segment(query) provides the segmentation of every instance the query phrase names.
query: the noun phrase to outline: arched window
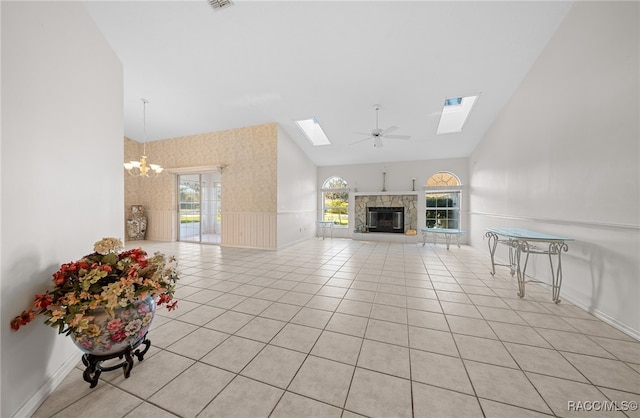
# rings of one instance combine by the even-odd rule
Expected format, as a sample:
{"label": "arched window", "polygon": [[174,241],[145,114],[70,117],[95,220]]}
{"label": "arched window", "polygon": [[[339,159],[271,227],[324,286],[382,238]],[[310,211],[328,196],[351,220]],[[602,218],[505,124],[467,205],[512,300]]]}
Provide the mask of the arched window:
{"label": "arched window", "polygon": [[425,185],[426,189],[425,195],[426,201],[426,228],[432,228],[455,229],[461,229],[460,219],[460,212],[462,193],[462,189],[460,180],[454,173],[444,172],[438,172],[429,177]]}
{"label": "arched window", "polygon": [[461,185],[460,181],[456,175],[452,173],[448,172],[437,172],[427,179],[426,186],[429,187],[454,186],[459,186]]}
{"label": "arched window", "polygon": [[348,226],[348,194],[349,196],[348,183],[340,177],[334,176],[329,178],[323,183],[322,190],[322,220],[334,222],[335,226]]}

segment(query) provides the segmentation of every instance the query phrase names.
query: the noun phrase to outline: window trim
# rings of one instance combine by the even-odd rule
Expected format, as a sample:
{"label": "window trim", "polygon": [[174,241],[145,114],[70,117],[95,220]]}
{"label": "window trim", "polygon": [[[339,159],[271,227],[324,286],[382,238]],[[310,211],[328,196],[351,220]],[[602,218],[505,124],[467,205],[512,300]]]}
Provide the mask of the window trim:
{"label": "window trim", "polygon": [[[462,187],[463,185],[459,177],[459,176],[452,172],[450,171],[442,170],[434,173],[426,179],[424,187],[427,188],[448,187],[448,188],[455,187]],[[453,185],[433,186],[429,186],[428,183],[430,179],[439,174],[447,174],[455,178],[457,182],[457,185]]]}
{"label": "window trim", "polygon": [[458,212],[458,229],[463,230],[463,213],[464,191],[464,187],[461,185],[458,186],[438,186],[424,187],[425,211],[425,222],[424,227],[428,228],[427,223],[428,218],[426,216],[426,212],[431,209],[426,206],[426,202],[427,194],[434,193],[440,194],[443,193],[459,193],[459,203],[457,209],[455,208],[450,209]]}
{"label": "window trim", "polygon": [[[321,220],[324,220],[325,210],[326,209],[324,197],[325,193],[347,193],[346,203],[347,201],[347,225],[335,224],[334,223],[333,228],[343,229],[347,229],[350,227],[349,212],[350,208],[349,207],[350,193],[349,184],[347,180],[340,176],[334,175],[329,176],[323,181],[322,186],[323,186],[320,190],[320,198],[321,204],[320,211],[320,215]],[[336,178],[341,180],[348,186],[342,188],[326,188],[324,187],[330,180]]]}
{"label": "window trim", "polygon": [[[429,209],[426,205],[427,194],[434,193],[440,194],[441,193],[459,193],[459,201],[458,208],[452,210],[457,210],[458,214],[458,229],[463,229],[463,215],[464,213],[463,208],[465,192],[466,188],[462,183],[459,176],[453,172],[445,170],[440,170],[429,176],[425,182],[424,190],[425,206],[425,227],[427,227],[427,219],[426,213]],[[428,186],[428,183],[434,176],[446,174],[451,176],[456,179],[457,185]]]}

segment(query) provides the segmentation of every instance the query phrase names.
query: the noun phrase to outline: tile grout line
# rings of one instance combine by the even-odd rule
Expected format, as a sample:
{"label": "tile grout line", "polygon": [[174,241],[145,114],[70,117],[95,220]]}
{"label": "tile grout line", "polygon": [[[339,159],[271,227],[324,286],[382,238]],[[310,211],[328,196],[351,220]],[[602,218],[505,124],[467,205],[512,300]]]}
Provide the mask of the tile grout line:
{"label": "tile grout line", "polygon": [[[161,325],[162,326],[175,321],[196,326],[194,330],[180,337],[179,339],[168,344],[164,347],[156,347],[160,350],[156,354],[164,351],[165,352],[181,356],[195,362],[176,376],[175,376],[161,387],[155,393],[168,385],[183,373],[192,368],[195,364],[199,362],[211,367],[217,367],[200,361],[201,357],[202,358],[229,339],[231,336],[235,336],[239,338],[247,338],[245,337],[237,336],[236,333],[238,332],[251,322],[257,318],[262,318],[273,319],[260,316],[265,310],[278,303],[299,307],[298,308],[295,313],[286,321],[281,321],[285,323],[275,335],[274,334],[268,342],[258,341],[264,345],[243,367],[238,373],[232,372],[235,376],[229,381],[225,387],[221,389],[215,397],[209,401],[208,405],[227,388],[229,384],[235,380],[242,372],[259,354],[263,352],[266,347],[270,345],[275,347],[279,347],[272,344],[271,343],[276,336],[288,325],[292,324],[307,327],[307,328],[320,329],[320,331],[311,348],[305,354],[305,358],[301,363],[293,377],[289,381],[288,385],[272,409],[271,413],[275,410],[282,398],[302,367],[308,357],[312,356],[311,352],[317,344],[322,335],[323,332],[328,332],[327,327],[337,312],[341,303],[345,301],[359,301],[356,299],[352,299],[347,297],[349,290],[359,290],[352,287],[356,282],[356,277],[358,272],[362,271],[364,267],[359,267],[357,272],[348,272],[353,274],[354,278],[352,279],[347,279],[344,277],[339,277],[340,280],[349,280],[349,287],[336,286],[347,290],[345,292],[339,299],[339,303],[330,312],[323,309],[320,310],[331,313],[328,320],[324,323],[324,327],[322,329],[306,324],[298,324],[291,322],[303,309],[307,308],[307,305],[311,299],[303,305],[299,305],[286,302],[280,302],[278,298],[277,300],[266,299],[255,297],[255,294],[266,289],[271,289],[271,285],[257,284],[251,284],[251,282],[268,277],[263,274],[252,276],[252,279],[239,282],[235,281],[232,279],[247,273],[242,272],[236,273],[238,266],[242,265],[242,260],[247,260],[252,259],[259,260],[255,263],[268,264],[268,258],[263,256],[257,257],[251,257],[256,255],[260,255],[261,251],[241,251],[237,253],[231,252],[231,258],[227,257],[228,262],[225,263],[222,259],[223,255],[220,250],[216,252],[196,251],[187,252],[185,258],[189,263],[189,267],[194,269],[192,277],[201,277],[201,279],[195,281],[212,279],[210,280],[219,280],[215,278],[218,273],[207,276],[198,276],[209,269],[203,266],[203,264],[210,264],[222,267],[222,270],[215,270],[215,271],[225,275],[231,275],[220,280],[224,282],[231,282],[239,284],[235,288],[245,285],[256,286],[262,288],[249,296],[243,295],[244,300],[228,308],[222,308],[224,311],[207,322],[208,323],[214,320],[224,314],[230,312],[239,312],[231,310],[236,306],[249,298],[253,298],[270,302],[260,312],[253,314],[248,314],[252,316],[250,321],[244,324],[236,330],[231,334],[224,332],[228,336],[218,343],[206,354],[195,360],[192,358],[179,353],[174,352],[169,349],[170,346],[185,338],[201,329],[219,332],[218,330],[205,327],[206,323],[201,325],[191,323],[185,320],[180,319],[180,317],[174,317],[159,315],[168,320]],[[517,311],[513,304],[507,303],[508,310],[513,312],[524,321],[525,325],[519,325],[533,330],[537,336],[550,345],[550,350],[558,354],[566,361],[583,377],[587,383],[581,382],[565,377],[551,376],[537,372],[525,371],[505,344],[505,340],[496,334],[497,340],[507,352],[512,360],[516,363],[517,369],[506,368],[512,370],[518,370],[525,375],[530,385],[532,385],[538,394],[543,400],[545,404],[555,416],[555,413],[548,402],[538,390],[529,377],[529,373],[536,375],[546,376],[557,379],[572,381],[585,384],[596,389],[600,393],[604,393],[600,388],[610,388],[610,386],[605,385],[597,386],[565,356],[565,353],[573,353],[573,351],[560,350],[554,346],[544,334],[540,330],[546,329],[551,331],[564,332],[568,332],[572,334],[581,335],[591,341],[597,346],[601,348],[604,352],[610,354],[613,358],[610,359],[605,357],[577,352],[575,353],[581,356],[602,358],[603,359],[615,361],[624,365],[632,371],[636,373],[640,373],[638,370],[630,366],[620,357],[594,339],[595,338],[602,338],[601,342],[606,339],[627,342],[629,341],[622,339],[617,339],[614,337],[607,337],[595,335],[589,332],[587,333],[578,329],[571,331],[564,331],[554,328],[549,328],[545,326],[540,327],[532,324],[539,323],[538,321],[530,322],[537,314],[534,312],[526,315],[531,319],[528,320],[519,313],[524,312],[529,312],[531,311],[519,309]],[[392,254],[395,256],[401,255],[403,260],[396,265],[406,268],[407,263],[415,259],[412,257],[407,257],[410,246],[402,245],[404,246],[397,246],[385,243],[385,245],[376,244],[372,247],[364,244],[360,244],[354,249],[349,245],[340,246],[339,251],[335,248],[337,246],[334,244],[323,252],[321,259],[324,261],[319,265],[328,265],[332,267],[326,270],[333,270],[330,276],[318,275],[318,277],[324,278],[323,283],[316,292],[312,294],[312,298],[316,296],[320,296],[318,293],[323,287],[332,285],[326,285],[332,278],[339,278],[336,276],[341,267],[345,267],[350,260],[354,261],[358,264],[369,259],[379,257],[381,253],[376,248],[380,249],[384,248],[384,252],[386,256]],[[462,254],[455,253],[455,254],[435,250],[427,252],[417,250],[412,252],[417,253],[423,264],[428,277],[430,268],[426,266],[432,266],[433,264],[427,262],[427,254],[434,256],[441,262],[438,264],[445,268],[453,279],[459,285],[463,292],[458,292],[467,296],[470,301],[469,305],[474,306],[479,311],[480,317],[489,327],[495,334],[493,323],[504,323],[497,320],[488,320],[485,313],[484,313],[477,307],[489,307],[491,306],[477,305],[475,300],[468,296],[476,293],[468,293],[463,284],[465,285],[473,286],[473,284],[468,283],[471,279],[466,277],[466,273],[462,270],[451,270],[452,267],[456,268],[469,265],[461,258]],[[358,355],[356,361],[347,392],[346,391],[345,401],[342,408],[343,413],[344,413],[346,405],[354,378],[358,367],[358,363],[363,349],[367,331],[369,329],[374,307],[377,305],[391,307],[395,307],[397,306],[387,300],[381,303],[376,301],[375,295],[379,293],[393,295],[393,293],[378,291],[380,284],[384,282],[380,280],[377,283],[374,300],[368,303],[370,304],[367,317],[364,333],[360,339],[360,347],[358,351]],[[407,285],[407,281],[406,274],[403,273],[404,284],[402,286],[404,287],[405,303],[404,307],[405,311],[407,335],[408,341],[407,341],[409,353],[409,378],[403,380],[408,380],[411,388],[411,406],[412,414],[414,411],[413,377],[411,361],[411,344],[409,335],[409,331],[411,326],[409,319],[409,307],[406,298],[410,295],[406,292],[410,289],[415,287]],[[485,413],[479,401],[475,386],[474,386],[462,357],[458,343],[454,336],[459,334],[458,333],[454,333],[451,327],[449,319],[449,314],[446,314],[442,306],[440,298],[437,291],[433,285],[433,280],[429,278],[430,281],[437,300],[441,310],[440,314],[443,316],[447,325],[449,334],[452,338],[458,354],[457,358],[461,359],[465,369],[465,372],[473,390],[482,412]],[[584,320],[576,312],[574,315],[562,314],[549,310],[544,301],[539,301],[538,298],[544,292],[538,292],[534,291],[533,293],[529,293],[530,298],[524,302],[538,304],[540,308],[545,310],[544,315],[549,315],[558,318],[560,320],[569,324],[569,326],[573,327],[572,323],[565,320],[565,316],[569,318],[574,318],[577,320]],[[283,257],[276,261],[280,262],[280,264],[275,263],[271,263],[269,271],[276,271],[276,267],[272,266],[284,266],[297,256],[299,257],[303,254],[308,254],[311,259],[314,251],[308,249],[304,249],[301,251],[293,251],[284,253]],[[477,275],[472,267],[465,267],[468,271],[476,276],[478,281],[493,292],[493,291],[502,288],[495,288],[488,285],[488,282],[492,281],[499,278],[495,277],[490,278],[483,275]],[[196,302],[190,301],[190,303],[195,303],[196,307],[179,315],[181,316],[185,315],[194,310],[206,306],[216,307],[207,304],[219,297],[230,294],[233,295],[230,290],[227,292],[222,292],[222,294],[206,302]],[[110,382],[111,381],[102,381],[107,384],[107,385],[117,389],[137,398],[142,400],[142,398],[131,392],[129,392]],[[341,264],[329,263],[332,259],[351,250],[350,255],[351,256],[341,259]],[[491,296],[503,300],[510,301],[519,302],[519,299],[511,298],[501,295],[505,293],[501,291],[501,293],[494,292],[496,296]],[[382,277],[382,272],[386,271],[384,262],[381,264],[376,264],[371,268],[374,270],[378,270],[381,272],[380,277]],[[201,262],[205,257],[208,259],[213,256],[215,259],[220,261],[220,263],[205,263]],[[520,407],[516,405],[496,400],[488,399],[497,403],[514,406],[526,410],[530,410],[527,408]],[[400,378],[402,377],[389,373],[380,372],[367,368],[362,368],[364,369],[390,376]],[[521,342],[512,342],[512,344],[521,345],[532,347],[541,348],[541,347],[531,344],[525,344]],[[245,376],[243,377],[277,388],[277,386],[255,379]],[[297,280],[297,284],[305,283],[308,278],[314,274],[306,274],[305,279]],[[297,395],[328,405],[332,405],[325,402],[303,395]],[[146,399],[143,399],[143,403],[148,403],[166,411],[165,409]],[[471,264],[475,265],[477,264],[485,267],[485,265],[481,263],[476,263],[476,259],[480,260],[480,257],[474,257]],[[473,337],[496,341],[496,340],[478,335],[468,334]],[[472,360],[496,367],[505,367],[488,362],[487,363],[477,360]],[[377,319],[383,321],[397,324],[399,323],[389,319],[389,317],[385,317],[385,319]],[[63,411],[66,408],[78,402],[84,398],[81,398],[64,407],[59,412]],[[213,289],[212,289],[206,288],[199,288],[194,293],[194,294],[206,289],[207,290],[218,291]],[[588,320],[598,324],[601,322],[595,318],[591,321],[590,317]],[[287,289],[285,294],[294,291],[291,289]],[[393,267],[398,267],[393,263],[391,264],[394,266],[388,270],[393,271]],[[619,391],[622,389],[611,387],[613,390]],[[397,283],[392,282],[384,283],[397,285]],[[428,386],[440,387],[441,386],[428,384]],[[421,309],[417,309],[422,312],[432,312],[430,311],[425,311]],[[505,278],[504,282],[508,284],[508,278]],[[507,322],[504,324],[513,325],[518,325]],[[461,272],[465,277],[458,277]],[[188,286],[192,283],[185,283],[184,286]],[[461,318],[469,318],[469,317],[462,315]],[[323,270],[319,267],[316,267],[316,270]],[[452,390],[442,387],[440,388],[451,391]],[[333,332],[337,332],[341,334],[343,332],[335,331],[330,331]],[[318,309],[316,308],[308,307],[308,309]],[[353,315],[352,313],[344,314],[345,315]],[[283,280],[283,278],[279,278],[275,280]],[[461,283],[458,278],[463,279]],[[321,296],[334,297],[332,296],[321,295]],[[425,327],[428,329],[433,329],[435,328]],[[380,343],[388,344],[385,341]],[[503,282],[502,277],[499,282]],[[606,394],[604,398],[609,398]],[[367,250],[362,253],[361,250]],[[296,269],[301,268],[298,265]],[[495,308],[499,310],[504,308]],[[346,336],[351,334],[342,334]],[[134,409],[141,405],[140,403]],[[327,257],[330,252],[331,256]],[[483,296],[480,292],[478,295]],[[459,315],[451,315],[455,317]],[[464,333],[460,335],[468,335]],[[289,350],[291,348],[283,348]],[[293,271],[289,271],[291,274],[295,269]],[[256,341],[249,338],[249,340]],[[454,392],[461,393],[461,392],[454,391]],[[285,290],[284,288],[279,290]],[[280,321],[280,319],[274,319]],[[376,339],[371,341],[377,341]],[[435,270],[440,271],[436,268]],[[206,405],[203,410],[207,407]],[[152,396],[151,394],[148,398]]]}

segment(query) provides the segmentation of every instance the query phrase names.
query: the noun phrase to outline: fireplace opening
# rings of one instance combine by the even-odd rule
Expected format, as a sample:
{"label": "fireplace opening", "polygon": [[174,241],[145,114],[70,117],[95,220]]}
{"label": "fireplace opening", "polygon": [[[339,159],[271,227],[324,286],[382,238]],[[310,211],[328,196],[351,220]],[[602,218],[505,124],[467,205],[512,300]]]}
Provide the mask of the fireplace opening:
{"label": "fireplace opening", "polygon": [[389,232],[404,233],[404,207],[367,207],[367,227],[370,232]]}

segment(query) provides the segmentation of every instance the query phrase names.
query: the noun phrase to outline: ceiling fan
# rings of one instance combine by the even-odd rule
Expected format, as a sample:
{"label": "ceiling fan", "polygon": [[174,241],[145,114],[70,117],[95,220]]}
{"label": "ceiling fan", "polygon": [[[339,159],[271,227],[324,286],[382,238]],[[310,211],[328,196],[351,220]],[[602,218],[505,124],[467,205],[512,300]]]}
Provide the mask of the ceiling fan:
{"label": "ceiling fan", "polygon": [[368,137],[354,142],[348,145],[352,145],[371,139],[374,141],[373,145],[378,148],[383,146],[382,138],[407,140],[410,139],[410,135],[390,135],[388,134],[400,128],[395,126],[391,126],[385,129],[380,129],[378,126],[378,112],[382,105],[376,104],[374,108],[376,112],[376,127],[368,133],[360,132],[353,132],[356,134],[365,135]]}

